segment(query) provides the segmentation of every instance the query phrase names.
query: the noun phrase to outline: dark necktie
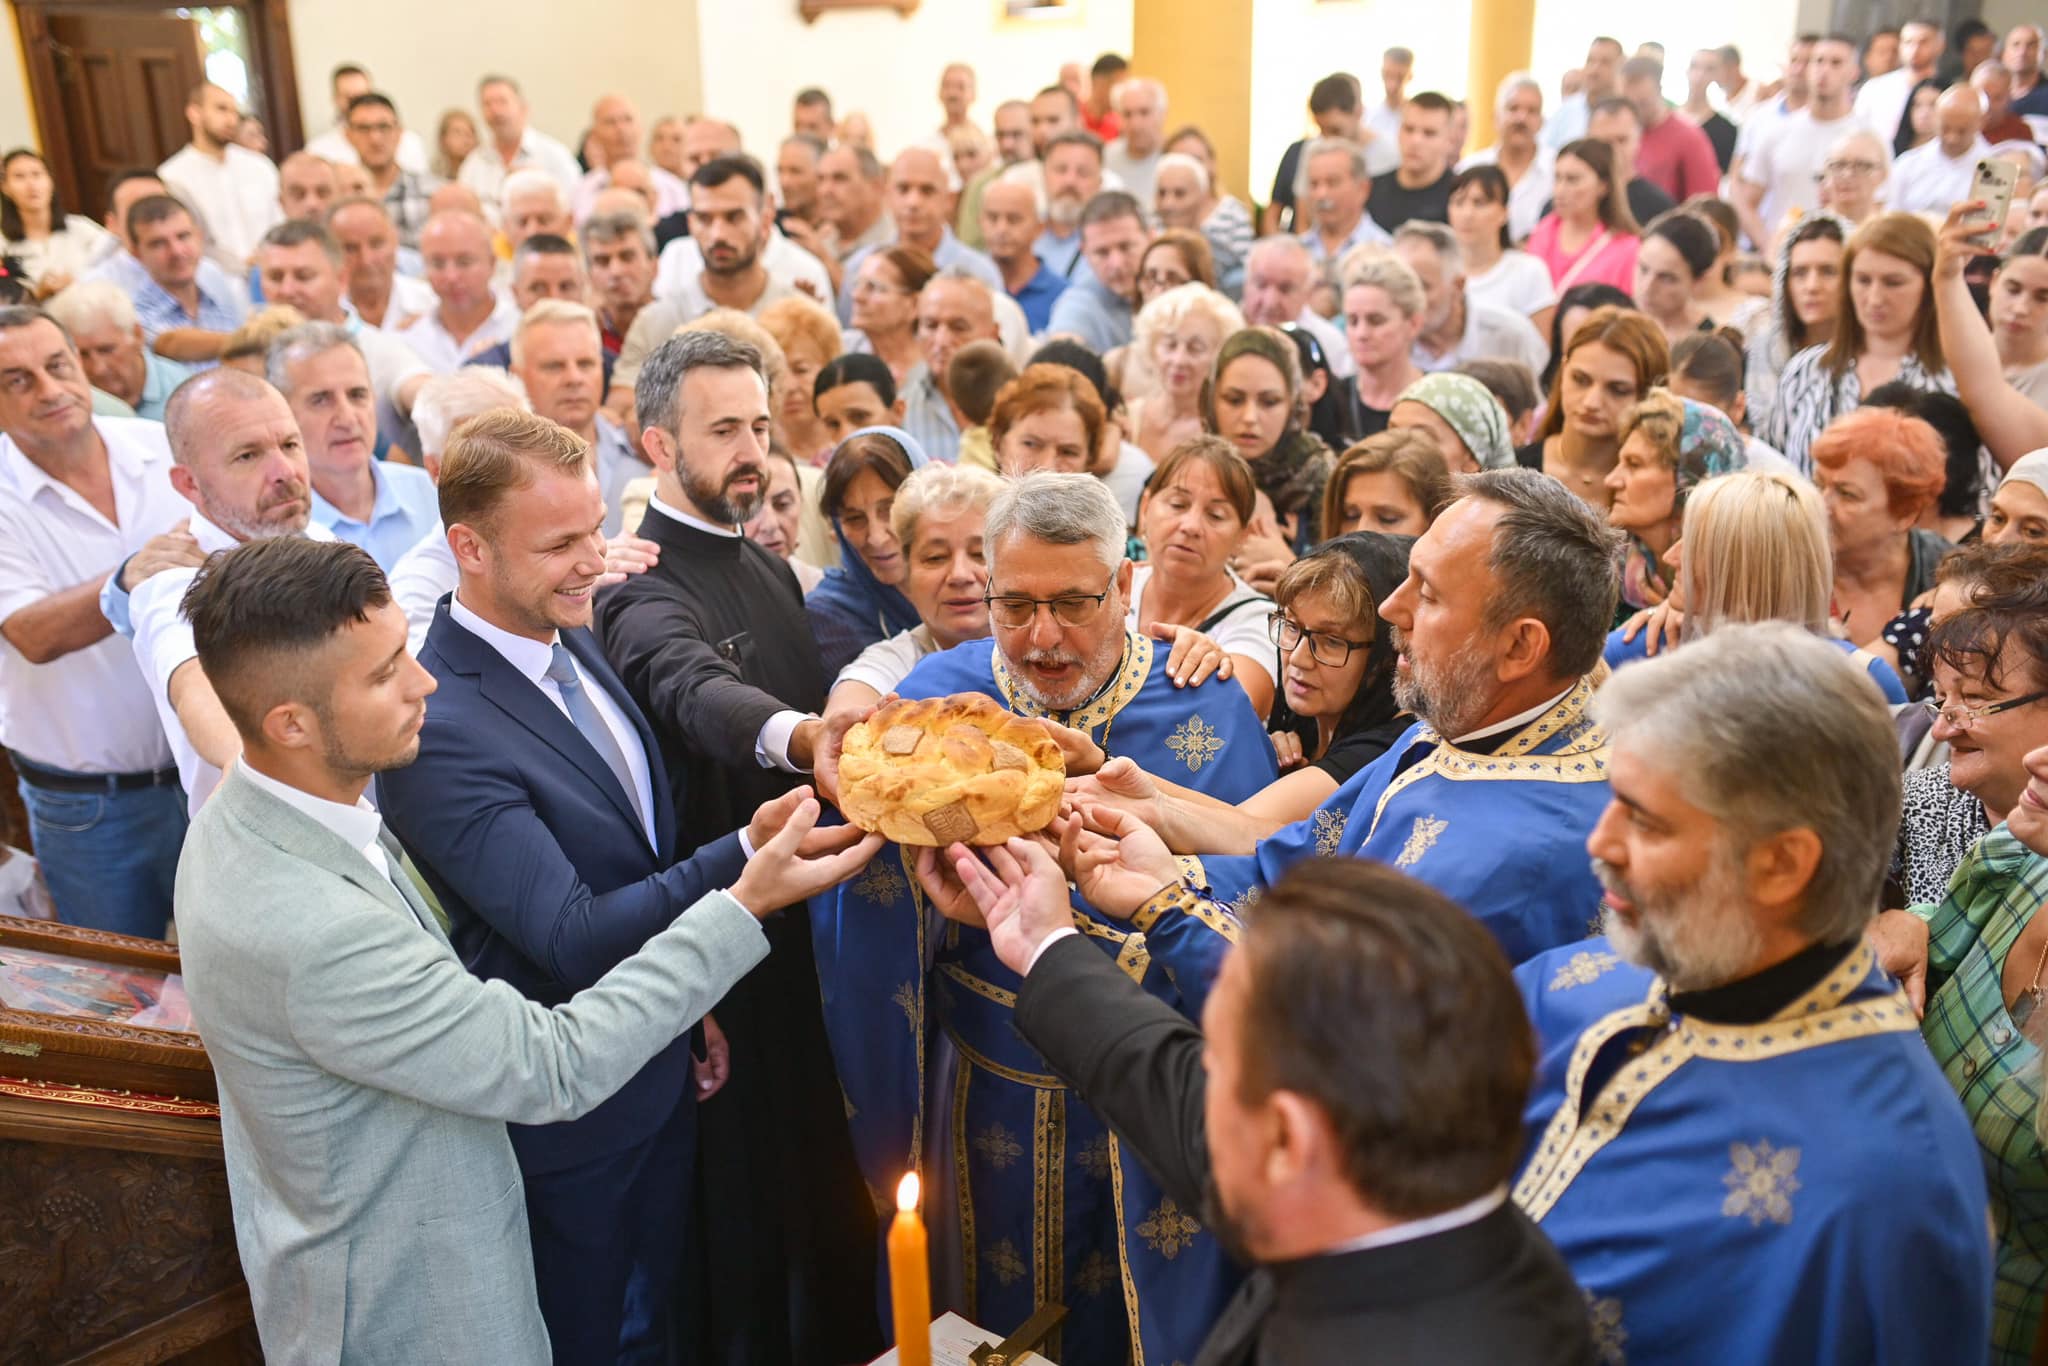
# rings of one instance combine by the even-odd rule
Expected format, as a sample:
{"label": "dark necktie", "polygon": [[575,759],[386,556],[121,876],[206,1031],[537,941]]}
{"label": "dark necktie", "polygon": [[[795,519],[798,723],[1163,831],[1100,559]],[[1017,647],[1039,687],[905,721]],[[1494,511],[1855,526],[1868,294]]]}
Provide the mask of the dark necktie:
{"label": "dark necktie", "polygon": [[557,685],[571,722],[597,755],[615,775],[630,807],[638,814],[640,809],[634,778],[619,742],[586,692],[577,671],[573,657],[564,644],[553,645],[551,663],[544,676]]}

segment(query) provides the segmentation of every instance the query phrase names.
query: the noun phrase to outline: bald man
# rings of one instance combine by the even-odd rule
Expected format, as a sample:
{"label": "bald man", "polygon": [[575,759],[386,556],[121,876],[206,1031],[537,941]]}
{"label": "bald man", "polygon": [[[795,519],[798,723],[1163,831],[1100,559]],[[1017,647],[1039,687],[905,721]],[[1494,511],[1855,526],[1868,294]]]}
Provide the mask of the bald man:
{"label": "bald man", "polygon": [[[916,146],[899,154],[889,168],[884,191],[884,204],[895,226],[895,242],[918,248],[930,255],[941,270],[960,270],[999,290],[1003,288],[1002,277],[988,256],[960,242],[950,224],[958,180],[933,150]],[[856,278],[863,259],[880,247],[869,247],[847,260],[839,297],[839,313],[843,324],[850,323],[852,312],[851,282]]]}
{"label": "bald man", "polygon": [[583,175],[570,198],[573,221],[578,227],[594,212],[598,195],[615,183],[616,172],[622,163],[631,162],[646,172],[644,179],[654,191],[652,218],[656,220],[687,209],[690,195],[684,181],[666,170],[639,161],[641,142],[641,122],[637,109],[627,97],[614,93],[601,96],[592,107],[589,126],[604,152],[604,165]]}
{"label": "bald man", "polygon": [[1897,157],[1883,198],[1889,210],[1945,215],[1953,204],[1969,197],[1976,161],[1991,149],[1982,136],[1985,111],[1985,97],[1971,84],[1951,86],[1938,97],[1935,108],[1936,137]]}
{"label": "bald man", "polygon": [[436,297],[436,307],[404,326],[399,335],[435,374],[451,374],[475,354],[509,341],[518,321],[517,309],[508,301],[500,299],[491,288],[495,261],[489,227],[474,214],[458,210],[431,215],[420,235],[420,248],[429,284]]}
{"label": "bald man", "polygon": [[338,181],[333,164],[305,150],[289,155],[279,167],[279,206],[285,220],[321,223],[338,196]]}

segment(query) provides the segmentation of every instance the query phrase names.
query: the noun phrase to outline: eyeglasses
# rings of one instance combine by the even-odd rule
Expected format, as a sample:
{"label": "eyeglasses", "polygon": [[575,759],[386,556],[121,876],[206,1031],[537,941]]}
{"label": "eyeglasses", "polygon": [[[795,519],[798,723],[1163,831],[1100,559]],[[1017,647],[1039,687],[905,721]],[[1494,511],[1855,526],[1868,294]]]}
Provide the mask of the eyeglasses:
{"label": "eyeglasses", "polygon": [[1958,731],[1968,731],[1982,719],[2048,698],[2048,690],[2041,690],[2015,698],[1976,707],[1966,707],[1952,704],[1945,706],[1934,699],[1917,704],[1931,716],[1946,723]]}
{"label": "eyeglasses", "polygon": [[1293,652],[1304,638],[1308,639],[1311,657],[1317,662],[1332,668],[1345,666],[1352,651],[1370,648],[1371,641],[1352,641],[1332,633],[1307,631],[1301,624],[1277,610],[1268,614],[1269,636],[1284,656]]}
{"label": "eyeglasses", "polygon": [[1048,608],[1058,625],[1076,628],[1086,626],[1098,615],[1111,591],[1115,578],[1114,574],[1102,592],[1095,594],[1067,594],[1047,599],[1013,596],[985,595],[984,600],[996,625],[1011,629],[1023,628],[1033,623],[1041,606]]}
{"label": "eyeglasses", "polygon": [[352,131],[364,134],[390,134],[397,131],[397,123],[389,121],[367,122],[358,122],[349,124]]}
{"label": "eyeglasses", "polygon": [[1142,283],[1160,289],[1169,289],[1192,282],[1192,277],[1160,269],[1148,269],[1139,277]]}
{"label": "eyeglasses", "polygon": [[910,294],[914,291],[884,282],[867,279],[856,280],[849,293],[856,296],[866,294]]}
{"label": "eyeglasses", "polygon": [[1831,161],[1824,164],[1820,178],[1839,178],[1849,176],[1872,176],[1878,174],[1881,168],[1877,162],[1866,160],[1852,160],[1850,161]]}

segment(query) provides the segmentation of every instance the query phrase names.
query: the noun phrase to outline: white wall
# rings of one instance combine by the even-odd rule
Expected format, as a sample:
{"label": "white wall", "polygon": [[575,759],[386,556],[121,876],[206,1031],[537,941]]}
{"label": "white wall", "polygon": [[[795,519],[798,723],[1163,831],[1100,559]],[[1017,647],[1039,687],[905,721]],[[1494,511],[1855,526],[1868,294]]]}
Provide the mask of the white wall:
{"label": "white wall", "polygon": [[0,150],[21,146],[35,147],[39,145],[30,101],[13,4],[0,2],[0,23],[4,23],[7,35],[0,42]]}
{"label": "white wall", "polygon": [[1665,94],[1674,101],[1685,98],[1685,69],[1694,51],[1732,43],[1742,51],[1744,71],[1766,81],[1776,78],[1799,23],[1800,8],[1783,0],[1720,0],[1713,4],[1644,5],[1640,0],[1537,0],[1531,68],[1544,85],[1547,108],[1556,101],[1561,73],[1582,63],[1590,39],[1597,35],[1613,36],[1631,56],[1640,42],[1659,41],[1666,47]]}
{"label": "white wall", "polygon": [[746,148],[771,162],[776,143],[788,130],[793,94],[807,85],[819,84],[832,96],[836,115],[858,110],[870,117],[883,156],[935,131],[943,117],[936,98],[941,70],[951,61],[965,61],[978,72],[975,118],[986,128],[995,105],[1009,98],[1024,98],[1055,81],[1062,62],[1090,63],[1104,51],[1130,52],[1133,0],[1082,0],[1079,19],[1014,21],[1003,18],[1001,0],[927,0],[907,19],[888,9],[826,12],[813,24],[804,23],[793,0],[708,0],[701,6],[702,110],[739,125]]}
{"label": "white wall", "polygon": [[[332,122],[327,73],[338,63],[353,60],[369,68],[378,86],[396,101],[407,124],[430,139],[444,109],[461,107],[476,115],[475,83],[485,72],[502,71],[521,81],[536,127],[573,146],[598,95],[616,91],[634,99],[647,126],[663,113],[689,114],[700,106],[697,0],[664,0],[591,7],[558,0],[290,0],[302,113],[309,138]],[[751,12],[758,0],[723,0],[723,8]]]}
{"label": "white wall", "polygon": [[1471,0],[1437,0],[1425,6],[1410,0],[1259,0],[1254,21],[1250,190],[1260,202],[1268,196],[1283,151],[1293,140],[1313,131],[1305,106],[1314,81],[1342,69],[1360,78],[1369,108],[1384,97],[1379,75],[1382,51],[1390,45],[1412,48],[1417,57],[1410,93],[1433,89],[1456,99],[1463,96],[1467,73],[1467,39],[1471,16]]}

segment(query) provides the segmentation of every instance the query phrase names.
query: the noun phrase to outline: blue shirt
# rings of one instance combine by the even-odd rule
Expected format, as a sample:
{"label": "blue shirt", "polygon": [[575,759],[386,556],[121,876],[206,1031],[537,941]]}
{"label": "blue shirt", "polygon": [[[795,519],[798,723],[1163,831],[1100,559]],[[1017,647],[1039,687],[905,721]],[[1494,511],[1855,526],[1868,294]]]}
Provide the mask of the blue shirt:
{"label": "blue shirt", "polygon": [[[195,328],[215,332],[233,332],[246,317],[246,305],[226,276],[215,268],[211,280],[203,263],[195,281],[199,300],[197,317],[188,314],[179,302],[144,272],[142,284],[131,293],[137,316],[146,337],[153,343],[162,332],[179,328]],[[208,365],[194,365],[195,369],[212,368]]]}
{"label": "blue shirt", "polygon": [[940,391],[926,363],[921,362],[906,376],[902,391],[905,407],[902,423],[904,430],[918,440],[930,460],[950,464],[957,461],[961,431],[948,401]]}
{"label": "blue shirt", "polygon": [[185,380],[196,372],[193,367],[165,358],[145,349],[146,375],[142,393],[134,405],[136,417],[162,422],[166,403],[172,392]]}
{"label": "blue shirt", "polygon": [[1081,256],[1081,237],[1078,229],[1071,235],[1063,238],[1056,235],[1051,228],[1047,226],[1033,244],[1033,250],[1047,269],[1062,278],[1072,280],[1078,271],[1086,268]]}
{"label": "blue shirt", "polygon": [[[1856,660],[1877,684],[1889,704],[1902,705],[1909,700],[1896,670],[1881,658],[1860,649],[1847,640],[1828,638],[1830,643],[1835,645]],[[1623,636],[1625,628],[1616,628],[1609,636],[1602,656],[1610,668],[1617,669],[1628,663],[1647,658],[1650,631],[1646,628],[1638,632],[1632,641],[1624,641]]]}
{"label": "blue shirt", "polygon": [[1073,333],[1099,355],[1129,342],[1132,335],[1132,311],[1130,302],[1112,293],[1097,280],[1092,279],[1071,285],[1054,301],[1046,330],[1050,333]]}
{"label": "blue shirt", "polygon": [[1034,335],[1044,332],[1048,326],[1053,305],[1068,286],[1068,280],[1050,269],[1041,258],[1036,274],[1020,288],[1010,291],[1011,296],[1020,306],[1026,317],[1028,326]]}
{"label": "blue shirt", "polygon": [[[967,246],[959,240],[950,227],[942,229],[942,239],[931,256],[941,272],[958,269],[972,275],[999,292],[1005,288],[1000,273],[987,255]],[[865,259],[875,252],[897,244],[893,241],[863,248],[848,259],[845,265],[843,282],[838,299],[838,313],[842,326],[850,324],[852,315],[852,286]]]}
{"label": "blue shirt", "polygon": [[1359,222],[1346,237],[1338,250],[1333,254],[1326,249],[1321,234],[1312,229],[1298,234],[1298,239],[1308,251],[1312,259],[1320,265],[1339,261],[1354,248],[1362,244],[1391,245],[1392,237],[1368,212],[1361,215]]}
{"label": "blue shirt", "polygon": [[422,469],[375,460],[369,466],[377,490],[368,523],[352,520],[314,490],[311,495],[313,521],[331,530],[336,538],[366,549],[381,568],[387,571],[440,520],[438,494],[432,479]]}

